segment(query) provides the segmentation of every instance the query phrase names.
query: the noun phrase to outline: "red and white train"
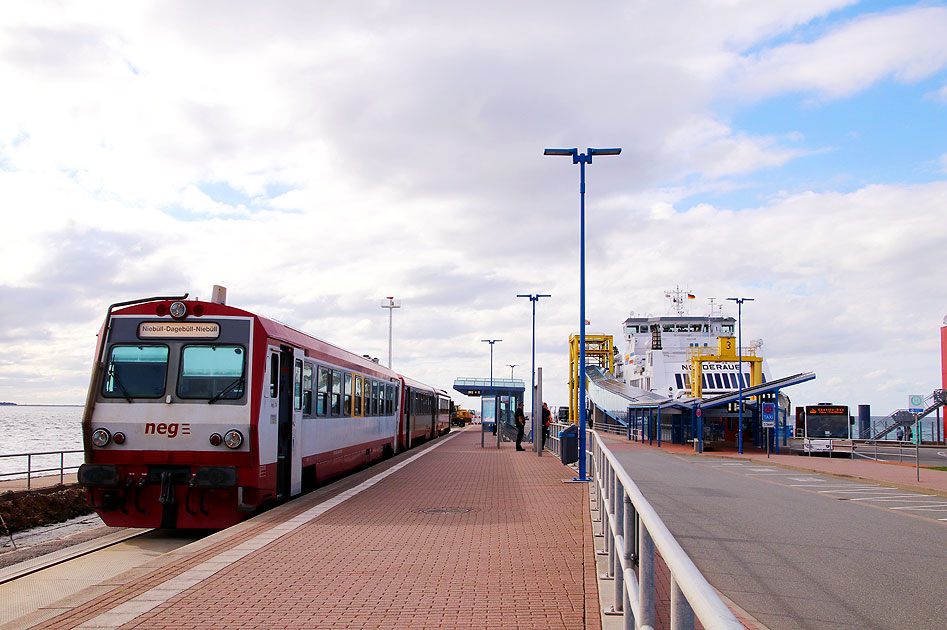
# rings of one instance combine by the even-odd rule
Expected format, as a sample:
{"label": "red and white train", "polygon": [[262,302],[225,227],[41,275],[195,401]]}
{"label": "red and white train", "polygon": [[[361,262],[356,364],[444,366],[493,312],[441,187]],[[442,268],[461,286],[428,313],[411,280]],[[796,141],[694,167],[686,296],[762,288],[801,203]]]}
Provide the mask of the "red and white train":
{"label": "red and white train", "polygon": [[79,470],[79,482],[88,489],[93,507],[109,526],[201,528],[223,528],[241,520],[265,502],[295,496],[331,479],[450,431],[450,399],[444,391],[416,382],[376,363],[270,319],[225,304],[224,289],[216,287],[211,302],[157,297],[112,305],[98,337],[95,364],[83,418],[85,462]]}

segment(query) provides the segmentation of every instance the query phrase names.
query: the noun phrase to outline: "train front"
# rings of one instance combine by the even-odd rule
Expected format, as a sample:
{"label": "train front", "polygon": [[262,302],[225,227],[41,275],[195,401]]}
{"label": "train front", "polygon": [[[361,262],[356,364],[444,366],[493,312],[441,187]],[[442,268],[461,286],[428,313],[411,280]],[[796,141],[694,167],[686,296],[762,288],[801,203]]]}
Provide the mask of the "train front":
{"label": "train front", "polygon": [[261,500],[251,444],[254,316],[216,302],[160,300],[126,306],[111,313],[100,335],[95,367],[83,421],[86,462],[79,470],[79,482],[88,488],[93,506],[109,526],[204,528],[224,528],[244,518]]}

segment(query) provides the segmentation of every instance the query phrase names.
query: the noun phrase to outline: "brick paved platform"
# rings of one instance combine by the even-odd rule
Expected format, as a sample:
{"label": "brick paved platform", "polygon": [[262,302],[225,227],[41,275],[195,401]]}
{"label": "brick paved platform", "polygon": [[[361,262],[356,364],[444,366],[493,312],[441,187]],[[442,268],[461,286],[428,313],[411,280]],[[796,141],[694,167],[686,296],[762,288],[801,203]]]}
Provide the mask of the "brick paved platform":
{"label": "brick paved platform", "polygon": [[[562,483],[574,473],[548,453],[516,452],[511,444],[481,449],[478,426],[397,457],[378,466],[181,549],[160,564],[114,580],[114,588],[80,603],[37,627],[53,629],[112,629],[355,628],[526,628],[601,629],[587,484]],[[372,478],[385,469],[385,478]]]}

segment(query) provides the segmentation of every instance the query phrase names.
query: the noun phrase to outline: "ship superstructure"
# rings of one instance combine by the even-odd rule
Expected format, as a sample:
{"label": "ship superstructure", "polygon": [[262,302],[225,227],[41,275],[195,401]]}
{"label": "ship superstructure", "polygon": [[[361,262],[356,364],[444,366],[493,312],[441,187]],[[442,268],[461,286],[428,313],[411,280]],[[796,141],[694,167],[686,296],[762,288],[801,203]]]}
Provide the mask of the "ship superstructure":
{"label": "ship superstructure", "polygon": [[[686,300],[693,299],[693,295],[679,289],[665,293],[672,304],[672,314],[661,316],[640,316],[633,313],[623,323],[625,351],[616,363],[616,376],[629,385],[673,399],[692,398],[693,358],[695,354],[714,352],[722,343],[732,345],[732,349],[738,354],[735,318],[723,316],[720,312],[720,306],[711,305],[710,313],[703,316],[686,315]],[[761,383],[751,382],[751,364],[746,357],[761,357],[761,340],[744,341],[742,375],[739,360],[702,362],[700,379],[703,398],[737,391],[740,387],[747,388]],[[762,365],[762,382],[769,380],[769,373],[764,359]]]}

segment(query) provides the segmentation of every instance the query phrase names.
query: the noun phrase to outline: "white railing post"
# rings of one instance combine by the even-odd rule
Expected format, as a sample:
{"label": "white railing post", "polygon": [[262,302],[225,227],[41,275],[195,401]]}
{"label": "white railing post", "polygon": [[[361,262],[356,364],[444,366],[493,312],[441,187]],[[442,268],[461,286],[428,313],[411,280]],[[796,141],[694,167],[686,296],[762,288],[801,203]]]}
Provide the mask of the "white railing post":
{"label": "white railing post", "polygon": [[638,611],[640,616],[639,627],[649,626],[653,628],[655,623],[655,574],[654,570],[655,558],[654,542],[643,521],[639,521],[639,543],[640,547],[639,564],[639,600]]}
{"label": "white railing post", "polygon": [[695,626],[695,619],[693,610],[687,601],[677,581],[672,574],[671,579],[671,610],[670,614],[671,622],[671,630],[694,630]]}

